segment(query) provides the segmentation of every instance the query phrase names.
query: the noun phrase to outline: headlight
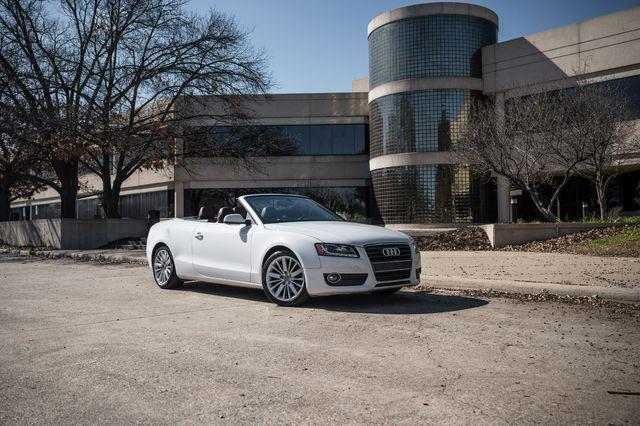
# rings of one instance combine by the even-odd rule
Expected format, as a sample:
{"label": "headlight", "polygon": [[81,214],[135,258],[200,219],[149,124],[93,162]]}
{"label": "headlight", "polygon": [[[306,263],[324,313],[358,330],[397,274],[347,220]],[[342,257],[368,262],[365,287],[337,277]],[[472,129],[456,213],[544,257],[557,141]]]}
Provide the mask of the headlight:
{"label": "headlight", "polygon": [[323,243],[316,243],[315,246],[318,255],[323,256],[346,257],[355,258],[359,258],[359,255],[357,251],[354,246],[346,245]]}
{"label": "headlight", "polygon": [[412,247],[414,254],[419,254],[420,252],[418,247],[415,241],[411,241],[410,246]]}

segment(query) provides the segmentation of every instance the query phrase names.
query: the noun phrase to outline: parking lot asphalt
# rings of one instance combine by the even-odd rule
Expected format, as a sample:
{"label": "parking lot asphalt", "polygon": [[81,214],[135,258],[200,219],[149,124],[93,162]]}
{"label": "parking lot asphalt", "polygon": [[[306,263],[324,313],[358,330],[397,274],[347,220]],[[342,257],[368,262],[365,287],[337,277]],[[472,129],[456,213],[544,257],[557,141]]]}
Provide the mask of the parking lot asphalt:
{"label": "parking lot asphalt", "polygon": [[315,299],[301,308],[282,308],[269,303],[260,291],[189,282],[179,290],[158,290],[147,267],[132,265],[105,265],[69,260],[50,260],[0,255],[0,424],[59,423],[234,423],[478,423],[638,423],[640,419],[640,317],[637,311],[546,302],[527,303],[509,299],[467,297],[453,293],[430,294],[405,291],[387,298],[365,295]]}

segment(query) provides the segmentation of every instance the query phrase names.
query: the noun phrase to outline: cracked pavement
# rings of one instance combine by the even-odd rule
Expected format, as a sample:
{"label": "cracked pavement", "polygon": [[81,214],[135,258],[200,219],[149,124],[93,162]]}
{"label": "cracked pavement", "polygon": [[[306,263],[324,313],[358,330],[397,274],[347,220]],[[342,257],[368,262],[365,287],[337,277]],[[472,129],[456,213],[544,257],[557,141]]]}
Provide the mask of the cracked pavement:
{"label": "cracked pavement", "polygon": [[0,424],[83,423],[428,423],[638,423],[640,414],[640,366],[640,316],[638,312],[546,302],[530,303],[498,298],[475,298],[449,293],[429,294],[406,291],[388,298],[366,295],[315,299],[301,308],[282,308],[269,303],[260,291],[189,282],[181,290],[163,291],[156,287],[147,268],[133,265],[105,265],[67,260],[47,260],[0,255]]}

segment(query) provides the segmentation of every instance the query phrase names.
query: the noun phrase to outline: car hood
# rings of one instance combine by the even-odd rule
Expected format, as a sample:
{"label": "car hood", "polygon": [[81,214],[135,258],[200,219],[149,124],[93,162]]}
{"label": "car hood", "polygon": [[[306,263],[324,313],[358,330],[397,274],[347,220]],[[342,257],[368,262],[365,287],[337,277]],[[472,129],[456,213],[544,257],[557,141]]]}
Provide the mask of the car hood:
{"label": "car hood", "polygon": [[410,242],[411,238],[400,232],[377,226],[347,222],[329,221],[312,221],[308,222],[293,222],[266,224],[265,228],[269,230],[297,233],[303,234],[317,239],[322,242],[348,244],[361,246],[367,244],[375,243],[398,242]]}

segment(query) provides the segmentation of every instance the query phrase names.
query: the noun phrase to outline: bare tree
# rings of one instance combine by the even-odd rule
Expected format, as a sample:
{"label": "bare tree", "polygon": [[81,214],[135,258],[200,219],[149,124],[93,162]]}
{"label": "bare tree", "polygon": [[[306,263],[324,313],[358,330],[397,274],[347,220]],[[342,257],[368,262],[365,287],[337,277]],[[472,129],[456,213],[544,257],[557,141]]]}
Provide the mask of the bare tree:
{"label": "bare tree", "polygon": [[[181,135],[183,123],[191,119],[206,118],[221,123],[239,123],[249,117],[242,101],[257,93],[264,93],[269,86],[264,56],[250,48],[246,35],[231,18],[211,11],[206,18],[185,11],[183,0],[62,0],[45,4],[37,0],[0,0],[0,70],[18,90],[12,94],[14,102],[27,105],[24,121],[38,129],[41,152],[55,173],[55,180],[36,176],[61,194],[63,217],[74,217],[79,165],[100,177],[102,184],[102,196],[107,217],[119,217],[118,201],[122,183],[140,169],[165,167],[183,153],[174,148],[175,139]],[[204,101],[199,95],[216,95],[217,109],[183,107]],[[48,14],[45,8],[55,9],[55,14]]]}
{"label": "bare tree", "polygon": [[[454,149],[463,160],[482,173],[489,173],[506,177],[510,182],[526,191],[536,207],[546,220],[553,222],[557,220],[553,207],[561,191],[566,185],[573,171],[582,158],[575,155],[578,151],[566,149],[567,142],[563,136],[563,120],[567,112],[561,94],[544,92],[523,97],[509,99],[506,103],[504,111],[496,111],[493,102],[484,100],[476,103],[472,108],[467,129]],[[553,191],[551,196],[544,200],[541,191],[542,186],[552,187]],[[560,175],[559,182],[553,175]]]}
{"label": "bare tree", "polygon": [[569,145],[579,150],[583,159],[575,170],[576,174],[590,180],[595,186],[600,218],[604,220],[607,216],[607,194],[612,182],[623,170],[629,156],[640,152],[639,128],[634,120],[630,99],[617,82],[601,82],[590,84],[583,84],[569,90],[565,100],[568,112],[565,122],[568,133]]}
{"label": "bare tree", "polygon": [[[640,152],[638,128],[634,118],[629,98],[619,85],[614,82],[589,82],[583,73],[576,73],[576,84],[571,87],[510,99],[506,103],[503,117],[496,113],[492,105],[485,103],[479,105],[473,111],[468,129],[457,148],[460,156],[478,169],[503,176],[527,192],[542,215],[550,222],[557,219],[552,209],[560,193],[572,176],[581,176],[591,181],[595,186],[601,219],[605,219],[607,211],[607,193],[611,183],[623,169],[629,156]],[[551,196],[543,201],[540,188],[544,186],[551,187],[553,191]]]}
{"label": "bare tree", "polygon": [[22,151],[19,143],[11,139],[0,130],[0,221],[10,220],[10,207],[12,202],[20,198],[30,197],[43,186],[32,180],[23,178],[23,173],[25,169],[33,169],[32,156],[26,155],[26,152]]}
{"label": "bare tree", "polygon": [[19,114],[15,109],[6,108],[6,100],[0,95],[0,221],[10,220],[10,204],[18,198],[25,198],[31,196],[42,187],[42,183],[28,177],[41,173],[41,165],[38,152],[34,150],[34,145],[30,142],[34,136],[30,131],[29,127],[24,125],[18,118]]}
{"label": "bare tree", "polygon": [[74,43],[66,27],[57,20],[51,18],[47,9],[49,5],[37,0],[0,0],[0,77],[6,84],[0,85],[1,93],[5,107],[14,109],[21,117],[23,125],[32,128],[35,137],[30,139],[40,157],[47,162],[51,173],[34,175],[28,177],[51,187],[60,194],[62,218],[75,218],[78,186],[78,159],[84,147],[84,140],[80,137],[87,124],[83,118],[83,107],[82,86],[87,84],[85,70],[74,66],[73,59],[78,52],[73,50]]}
{"label": "bare tree", "polygon": [[[202,118],[226,125],[244,122],[249,116],[242,102],[257,93],[263,94],[269,86],[264,56],[250,48],[246,34],[239,30],[234,20],[216,12],[210,12],[206,18],[185,11],[182,0],[133,0],[128,2],[97,0],[67,0],[63,9],[75,28],[98,28],[88,37],[94,46],[92,52],[76,65],[82,67],[95,64],[89,91],[88,116],[97,121],[94,130],[89,133],[89,149],[80,159],[83,165],[101,178],[103,203],[107,217],[119,217],[118,202],[123,182],[138,170],[163,168],[186,153],[174,147],[174,140],[181,136],[184,129],[183,123]],[[245,159],[248,152],[230,144],[220,144],[211,148],[211,155]],[[216,95],[215,109],[206,99],[200,95]]]}

